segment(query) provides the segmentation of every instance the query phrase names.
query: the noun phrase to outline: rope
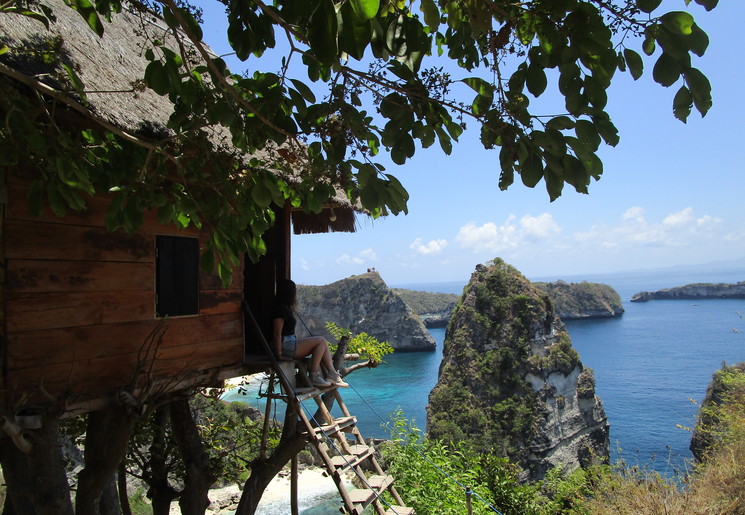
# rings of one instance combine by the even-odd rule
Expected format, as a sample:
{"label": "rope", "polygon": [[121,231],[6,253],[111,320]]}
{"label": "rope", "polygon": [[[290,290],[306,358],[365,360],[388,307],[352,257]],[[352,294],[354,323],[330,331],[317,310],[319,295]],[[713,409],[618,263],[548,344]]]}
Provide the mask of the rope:
{"label": "rope", "polygon": [[[492,511],[500,515],[504,515],[499,510],[469,487],[465,485],[456,478],[452,476],[432,461],[418,449],[415,451],[426,461],[444,476],[450,479],[463,489],[465,494],[474,496],[488,507]],[[388,421],[381,416],[375,409],[346,378],[345,380],[358,396],[378,417],[389,430],[401,437],[407,436],[404,433],[400,432],[390,425]]]}

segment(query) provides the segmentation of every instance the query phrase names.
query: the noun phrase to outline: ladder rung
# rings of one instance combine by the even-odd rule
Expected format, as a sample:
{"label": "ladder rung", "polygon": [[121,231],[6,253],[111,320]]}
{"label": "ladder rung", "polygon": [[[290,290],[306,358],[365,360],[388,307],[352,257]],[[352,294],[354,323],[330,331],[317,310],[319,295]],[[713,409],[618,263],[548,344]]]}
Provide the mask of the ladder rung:
{"label": "ladder rung", "polygon": [[387,511],[386,509],[385,515],[414,515],[414,509],[410,507],[392,505]]}
{"label": "ladder rung", "polygon": [[298,388],[295,390],[296,396],[299,401],[304,401],[321,395],[327,391],[330,387],[323,388],[311,387],[304,387],[302,388]]}
{"label": "ladder rung", "polygon": [[[319,435],[323,433],[330,436],[334,435],[334,434],[356,424],[357,420],[353,415],[348,417],[343,417],[335,419],[333,423],[329,424],[325,424],[321,426],[314,428],[315,433]],[[302,435],[303,434],[308,435],[307,431],[303,431]]]}
{"label": "ladder rung", "polygon": [[366,453],[372,454],[375,450],[365,444],[355,444],[350,446],[350,453],[356,456],[359,456]]}
{"label": "ladder rung", "polygon": [[373,490],[365,488],[357,488],[348,492],[349,497],[352,502],[358,504],[362,504],[367,505],[374,499],[376,494]]}
{"label": "ladder rung", "polygon": [[358,454],[357,453],[349,455],[337,456],[332,457],[331,460],[332,464],[337,468],[337,472],[342,472],[347,470],[348,468],[356,466],[372,455],[374,449],[364,446],[366,450]]}
{"label": "ladder rung", "polygon": [[387,475],[373,475],[366,480],[368,486],[379,491],[383,491],[389,488],[393,484],[394,480],[393,476]]}

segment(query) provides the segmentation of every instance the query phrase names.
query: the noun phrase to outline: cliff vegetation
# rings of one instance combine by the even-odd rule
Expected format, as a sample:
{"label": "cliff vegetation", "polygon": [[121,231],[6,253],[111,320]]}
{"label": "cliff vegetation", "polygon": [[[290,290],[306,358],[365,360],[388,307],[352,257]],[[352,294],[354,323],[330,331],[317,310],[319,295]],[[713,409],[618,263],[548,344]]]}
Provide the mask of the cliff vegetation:
{"label": "cliff vegetation", "polygon": [[448,325],[438,381],[429,398],[427,428],[430,437],[450,444],[463,443],[475,451],[508,458],[522,469],[525,478],[541,479],[552,467],[588,465],[595,459],[607,460],[609,453],[608,428],[601,402],[595,395],[592,371],[584,368],[546,293],[537,289],[514,268],[497,259],[488,264],[477,266]]}
{"label": "cliff vegetation", "polygon": [[505,515],[604,515],[635,514],[640,515],[745,514],[745,362],[734,366],[725,366],[715,373],[706,398],[701,407],[696,432],[711,436],[701,448],[701,458],[688,473],[666,478],[642,465],[631,465],[621,460],[612,465],[594,464],[573,470],[554,468],[540,481],[521,482],[518,465],[492,454],[476,452],[465,442],[448,443],[422,435],[421,431],[400,415],[396,418],[393,442],[384,445],[382,451],[397,482],[413,500],[410,504],[419,513],[437,513],[443,515],[459,515],[466,512],[465,484],[470,487],[473,513],[478,515],[494,513],[493,507]]}
{"label": "cliff vegetation", "polygon": [[415,313],[421,318],[427,327],[446,327],[452,313],[461,295],[454,294],[420,291],[394,288],[393,290],[411,309]]}
{"label": "cliff vegetation", "polygon": [[298,309],[302,322],[298,324],[299,335],[306,326],[309,333],[323,336],[333,342],[334,336],[328,328],[328,322],[348,329],[354,333],[365,333],[382,342],[388,342],[395,351],[431,351],[435,349],[435,341],[420,319],[395,292],[391,290],[375,270],[321,286],[298,285],[297,295]]}
{"label": "cliff vegetation", "polygon": [[547,293],[553,304],[553,308],[559,317],[563,320],[612,317],[619,316],[625,311],[619,294],[609,285],[584,281],[580,283],[569,283],[560,280],[552,283],[540,282],[532,282],[537,288]]}

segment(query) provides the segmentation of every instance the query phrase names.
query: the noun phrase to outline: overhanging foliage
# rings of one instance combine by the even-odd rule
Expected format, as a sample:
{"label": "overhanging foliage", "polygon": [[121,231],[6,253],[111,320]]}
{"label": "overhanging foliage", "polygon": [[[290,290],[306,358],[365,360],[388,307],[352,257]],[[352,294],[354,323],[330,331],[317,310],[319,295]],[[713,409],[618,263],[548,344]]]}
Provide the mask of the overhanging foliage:
{"label": "overhanging foliage", "polygon": [[[551,201],[560,196],[566,183],[582,194],[604,171],[597,153],[602,143],[615,146],[620,138],[605,105],[616,72],[629,72],[634,79],[644,76],[645,54],[651,57],[653,80],[665,87],[680,85],[673,99],[673,115],[685,122],[694,107],[704,116],[712,104],[710,83],[693,64],[693,56],[703,56],[709,39],[688,11],[656,12],[662,0],[610,0],[457,1],[327,0],[297,1],[225,0],[229,43],[250,71],[243,74],[230,73],[223,59],[212,55],[203,43],[198,11],[174,0],[154,0],[150,5],[132,4],[135,9],[149,8],[161,13],[169,38],[149,40],[144,54],[149,62],[138,84],[168,98],[172,106],[164,134],[136,133],[102,123],[85,109],[89,93],[75,70],[56,57],[64,85],[50,88],[45,76],[14,76],[11,67],[3,66],[3,127],[0,132],[4,166],[32,160],[42,172],[32,189],[31,208],[38,212],[44,199],[57,214],[85,208],[85,199],[96,191],[110,191],[115,199],[108,218],[110,228],[137,229],[144,211],[157,206],[161,222],[204,227],[211,235],[203,255],[205,268],[217,264],[224,279],[242,251],[255,259],[265,251],[260,235],[274,222],[270,206],[287,202],[298,208],[317,213],[340,192],[373,216],[407,211],[408,192],[379,162],[383,152],[399,165],[435,143],[448,155],[465,128],[478,131],[484,148],[498,150],[500,189],[507,189],[518,178],[531,189],[543,181]],[[122,11],[120,0],[65,0],[97,35],[106,37],[107,23]],[[0,16],[26,16],[38,21],[41,34],[55,24],[53,11],[45,2],[32,6],[23,0],[8,0],[0,6]],[[60,131],[49,102],[53,98],[91,119],[91,126],[75,133]],[[530,103],[552,89],[564,99],[551,116],[534,112]],[[273,51],[278,53],[279,71],[257,70],[256,58]],[[216,157],[210,133],[227,133],[232,148]],[[24,50],[0,40],[0,59],[8,60]],[[18,80],[40,93],[43,99],[22,94]],[[709,11],[719,0],[694,0]]]}

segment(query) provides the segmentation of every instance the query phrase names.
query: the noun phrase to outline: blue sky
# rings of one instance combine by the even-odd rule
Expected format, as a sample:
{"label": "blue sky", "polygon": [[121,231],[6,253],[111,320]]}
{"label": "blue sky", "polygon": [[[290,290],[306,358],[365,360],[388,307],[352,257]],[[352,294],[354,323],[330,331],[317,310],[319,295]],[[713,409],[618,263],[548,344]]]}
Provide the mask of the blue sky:
{"label": "blue sky", "polygon": [[[712,81],[714,106],[703,120],[695,111],[684,124],[672,117],[672,99],[680,84],[665,89],[651,81],[652,60],[645,60],[645,75],[636,83],[627,74],[614,80],[607,109],[622,137],[618,146],[600,148],[605,170],[601,180],[590,185],[590,195],[579,194],[566,185],[562,196],[551,204],[542,182],[534,189],[525,188],[519,180],[505,192],[498,189],[498,151],[486,151],[479,145],[477,131],[465,132],[449,157],[437,145],[421,150],[402,167],[383,160],[388,172],[397,176],[410,193],[409,214],[374,220],[359,218],[357,232],[293,237],[293,279],[303,284],[326,284],[375,267],[389,285],[447,281],[466,281],[476,265],[499,256],[529,277],[593,274],[745,258],[745,233],[743,139],[745,70],[741,42],[745,3],[741,0],[723,1],[710,14],[693,2],[686,8],[684,0],[670,0],[662,4],[669,10],[689,10],[712,40],[705,56],[693,61]],[[212,20],[220,20],[221,4],[205,0],[200,3],[205,10],[205,40],[220,52],[226,51],[220,29]],[[563,100],[541,96],[542,114],[560,114],[563,110]],[[253,62],[228,61],[234,72],[250,68]]]}

